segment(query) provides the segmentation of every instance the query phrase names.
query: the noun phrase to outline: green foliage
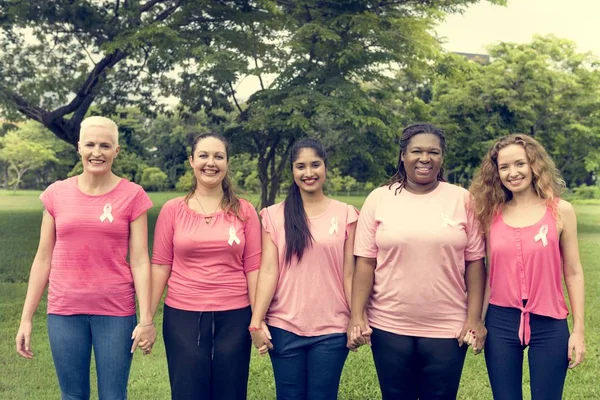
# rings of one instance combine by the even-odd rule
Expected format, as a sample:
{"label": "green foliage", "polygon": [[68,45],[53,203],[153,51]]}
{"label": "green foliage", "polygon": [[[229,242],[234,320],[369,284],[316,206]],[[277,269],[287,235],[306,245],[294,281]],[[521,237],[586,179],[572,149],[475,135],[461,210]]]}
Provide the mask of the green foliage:
{"label": "green foliage", "polygon": [[175,189],[179,192],[187,192],[191,190],[195,177],[192,170],[190,169],[180,176],[175,186]]}
{"label": "green foliage", "polygon": [[600,199],[600,186],[588,186],[583,184],[574,189],[572,197],[574,199]]}
{"label": "green foliage", "polygon": [[167,176],[160,168],[156,167],[148,167],[143,170],[140,182],[141,186],[148,191],[159,191],[164,190],[167,184]]}
{"label": "green foliage", "polygon": [[52,148],[42,141],[38,140],[40,136],[41,128],[38,124],[31,122],[16,130],[10,131],[0,138],[0,159],[4,161],[9,166],[8,171],[14,173],[12,184],[15,191],[18,188],[25,173],[29,171],[34,171],[40,169],[50,162],[57,162],[56,153]]}
{"label": "green foliage", "polygon": [[590,54],[577,53],[574,43],[551,36],[543,37],[536,36],[529,44],[502,43],[489,47],[492,63],[485,65],[469,62],[457,56],[449,57],[438,67],[446,74],[437,76],[429,85],[431,97],[424,114],[429,114],[433,121],[445,128],[448,138],[448,153],[445,160],[448,173],[451,181],[467,184],[491,142],[498,137],[511,133],[524,133],[532,135],[545,146],[570,186],[592,182],[593,175],[599,171],[600,133],[600,114],[592,110],[600,110],[600,65],[598,60]]}

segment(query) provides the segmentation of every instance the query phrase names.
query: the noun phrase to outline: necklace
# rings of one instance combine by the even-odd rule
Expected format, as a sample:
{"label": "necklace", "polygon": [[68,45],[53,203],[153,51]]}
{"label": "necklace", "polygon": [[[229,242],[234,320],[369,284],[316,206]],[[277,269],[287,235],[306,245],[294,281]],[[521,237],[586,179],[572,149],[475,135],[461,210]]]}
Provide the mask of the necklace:
{"label": "necklace", "polygon": [[[205,216],[206,214],[207,214],[205,210],[202,205],[202,204],[197,196],[196,192],[194,192],[194,196],[196,200],[200,206]],[[211,222],[212,218],[212,216],[206,216],[204,217],[205,219],[205,223],[208,224]],[[221,204],[221,202],[220,201],[217,205],[217,206],[213,212],[213,214],[216,212]]]}

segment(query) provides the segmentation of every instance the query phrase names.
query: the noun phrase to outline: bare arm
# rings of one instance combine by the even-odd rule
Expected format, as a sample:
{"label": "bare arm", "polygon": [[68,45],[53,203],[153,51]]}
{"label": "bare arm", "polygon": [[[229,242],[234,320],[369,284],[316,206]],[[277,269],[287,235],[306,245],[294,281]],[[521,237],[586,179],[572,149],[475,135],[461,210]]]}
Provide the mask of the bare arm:
{"label": "bare arm", "polygon": [[370,343],[370,335],[372,332],[368,324],[366,313],[366,305],[372,291],[374,280],[376,264],[376,258],[367,258],[358,256],[356,261],[356,265],[352,282],[351,305],[351,317],[347,329],[348,347],[354,351],[358,346]]}
{"label": "bare arm", "polygon": [[460,346],[465,342],[469,344],[473,344],[473,348],[476,354],[480,352],[483,348],[486,336],[487,336],[487,331],[481,319],[486,281],[485,268],[483,259],[480,259],[466,262],[465,280],[467,292],[467,319],[461,332],[456,335]]}
{"label": "bare arm", "polygon": [[151,309],[152,286],[150,264],[148,248],[147,213],[144,213],[130,223],[130,230],[129,249],[131,270],[139,306],[140,320],[132,335],[134,341],[131,350],[133,352],[140,341],[144,342],[142,347],[147,352],[156,339],[156,331],[152,321],[153,317]]}
{"label": "bare arm", "polygon": [[262,228],[262,254],[261,265],[258,274],[253,312],[251,323],[251,327],[259,328],[264,320],[267,311],[274,295],[277,285],[279,277],[278,252],[277,248],[266,231]]}
{"label": "bare arm", "polygon": [[249,297],[251,305],[251,308],[254,309],[254,307],[256,292],[257,285],[259,273],[259,269],[257,269],[246,273],[246,277]]}
{"label": "bare arm", "polygon": [[17,353],[26,358],[32,359],[33,355],[30,342],[31,338],[33,316],[38,306],[45,289],[48,283],[51,266],[52,255],[56,239],[55,226],[54,218],[44,209],[41,227],[39,244],[31,269],[26,297],[23,308],[19,330],[16,337],[16,349]]}
{"label": "bare arm", "polygon": [[489,304],[490,295],[491,291],[490,284],[490,277],[491,257],[491,253],[489,243],[489,236],[486,235],[486,259],[484,264],[486,277],[485,280],[485,285],[481,316],[481,320],[484,324]]}
{"label": "bare arm", "polygon": [[151,307],[151,312],[153,316],[156,314],[159,304],[161,300],[170,275],[172,266],[168,265],[153,264],[151,269],[152,273],[152,284]]}
{"label": "bare arm", "polygon": [[351,303],[352,283],[355,269],[356,259],[353,253],[355,233],[356,231],[356,223],[352,223],[348,228],[348,236],[344,244],[344,258],[343,267],[344,287],[344,291],[346,299],[349,307]]}
{"label": "bare arm", "polygon": [[[560,244],[563,261],[563,272],[570,303],[573,322],[573,330],[569,342],[569,359],[570,363],[569,367],[573,368],[582,362],[585,356],[584,327],[584,282],[583,269],[580,260],[578,247],[576,214],[571,204],[565,201],[561,200],[559,207],[563,229],[560,238]],[[575,355],[575,360],[571,359],[573,352]]]}

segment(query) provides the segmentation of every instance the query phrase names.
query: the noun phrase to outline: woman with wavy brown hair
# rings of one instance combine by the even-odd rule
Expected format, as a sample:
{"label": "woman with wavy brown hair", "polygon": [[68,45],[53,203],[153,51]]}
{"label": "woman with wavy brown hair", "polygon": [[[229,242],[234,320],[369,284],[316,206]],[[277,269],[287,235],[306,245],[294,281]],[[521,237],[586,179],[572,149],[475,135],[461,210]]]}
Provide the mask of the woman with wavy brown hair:
{"label": "woman with wavy brown hair", "polygon": [[[524,349],[528,347],[532,399],[561,399],[567,368],[573,368],[583,361],[585,352],[584,335],[584,279],[578,251],[576,216],[572,205],[559,197],[565,185],[554,163],[544,148],[534,138],[520,134],[514,134],[500,138],[495,142],[486,155],[470,189],[476,201],[476,213],[486,234],[488,261],[486,296],[483,314],[488,332],[485,348],[485,357],[494,399],[522,399],[522,368]],[[567,287],[573,318],[573,330],[569,336],[567,318],[568,312],[562,288],[563,276]]]}

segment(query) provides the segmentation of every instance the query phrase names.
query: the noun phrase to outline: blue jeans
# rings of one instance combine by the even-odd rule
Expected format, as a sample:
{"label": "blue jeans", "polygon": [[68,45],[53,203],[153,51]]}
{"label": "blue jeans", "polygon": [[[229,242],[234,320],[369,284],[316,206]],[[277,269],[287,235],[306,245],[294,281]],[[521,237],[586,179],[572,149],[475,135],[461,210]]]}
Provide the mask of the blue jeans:
{"label": "blue jeans", "polygon": [[[521,313],[520,309],[496,306],[490,304],[486,317],[486,326],[488,334],[485,344],[484,352],[489,377],[494,399],[499,400],[518,400],[523,398],[522,391],[522,376],[524,349],[528,346],[521,345],[518,333]],[[531,400],[561,400],[568,366],[568,345],[569,335],[567,319],[556,319],[534,314],[530,314],[531,335],[528,354],[530,374]]]}
{"label": "blue jeans", "polygon": [[47,318],[49,341],[61,391],[61,400],[87,400],[90,396],[90,372],[91,352],[93,347],[96,365],[98,386],[99,400],[123,400],[127,398],[127,387],[132,357],[131,351],[132,342],[131,335],[137,323],[136,315],[123,317],[92,315],[72,315],[68,316],[49,314]]}
{"label": "blue jeans", "polygon": [[278,400],[335,400],[337,397],[342,370],[348,354],[346,334],[342,333],[331,334],[309,337],[300,336],[285,330],[269,326],[272,337],[273,348],[269,353],[273,368]]}

